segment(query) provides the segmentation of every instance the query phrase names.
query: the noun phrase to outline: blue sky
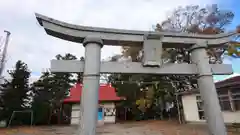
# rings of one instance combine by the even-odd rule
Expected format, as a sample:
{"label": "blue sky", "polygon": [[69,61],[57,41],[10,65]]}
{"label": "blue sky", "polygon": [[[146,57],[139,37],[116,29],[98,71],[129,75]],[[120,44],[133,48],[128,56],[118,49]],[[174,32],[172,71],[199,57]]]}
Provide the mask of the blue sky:
{"label": "blue sky", "polygon": [[[236,9],[240,6],[240,0],[168,0],[163,2],[160,0],[84,0],[6,0],[0,0],[0,37],[2,35],[1,31],[8,30],[12,33],[10,39],[7,60],[6,69],[11,69],[19,59],[27,63],[29,68],[32,72],[32,77],[35,81],[40,75],[43,70],[50,67],[50,60],[54,58],[55,55],[60,54],[71,53],[75,55],[79,58],[84,55],[84,48],[82,45],[61,40],[47,35],[37,22],[34,13],[37,12],[56,19],[70,23],[82,25],[113,28],[139,30],[151,30],[153,25],[166,19],[167,15],[175,8],[179,6],[196,5],[219,4],[222,8],[231,10],[236,13],[232,25],[229,26],[229,29],[234,29],[236,25],[240,22],[240,10]],[[106,58],[113,55],[121,53],[121,51],[119,47],[104,46],[102,50],[102,59]],[[233,63],[233,68],[236,73],[240,73],[239,64],[238,64],[240,60],[227,57],[224,60],[225,63]],[[223,78],[223,76],[217,76],[217,80]],[[5,74],[7,76],[6,71]]]}
{"label": "blue sky", "polygon": [[[231,10],[235,15],[234,19],[232,23],[228,28],[230,30],[234,30],[238,24],[239,26],[240,24],[240,1],[238,0],[228,0],[230,1],[221,0],[219,6],[220,4],[220,7]],[[223,62],[227,64],[232,64],[233,69],[235,74],[240,74],[240,58],[235,58],[227,56],[225,56]],[[223,75],[225,76],[215,76],[215,80],[221,80],[227,77],[227,75]]]}

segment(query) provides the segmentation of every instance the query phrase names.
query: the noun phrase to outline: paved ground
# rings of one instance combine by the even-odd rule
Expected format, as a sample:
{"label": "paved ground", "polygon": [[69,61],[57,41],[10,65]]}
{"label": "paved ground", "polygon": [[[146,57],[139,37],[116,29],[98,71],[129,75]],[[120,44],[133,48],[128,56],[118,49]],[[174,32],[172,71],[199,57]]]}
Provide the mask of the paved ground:
{"label": "paved ground", "polygon": [[[174,122],[158,121],[147,121],[143,122],[134,122],[105,125],[97,128],[97,135],[207,135],[206,128],[205,126],[201,125],[180,125]],[[79,135],[75,133],[78,131],[76,126],[45,126],[38,126],[36,127],[20,127],[16,128],[0,129],[0,135]],[[240,135],[240,133],[230,133],[227,135]]]}

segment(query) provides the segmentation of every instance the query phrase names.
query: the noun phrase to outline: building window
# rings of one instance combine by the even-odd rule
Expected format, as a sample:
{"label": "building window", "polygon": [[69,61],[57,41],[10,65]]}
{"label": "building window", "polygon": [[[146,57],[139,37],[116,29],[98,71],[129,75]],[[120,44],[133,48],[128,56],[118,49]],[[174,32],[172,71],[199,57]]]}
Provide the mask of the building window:
{"label": "building window", "polygon": [[[224,91],[220,91],[216,94],[218,94],[219,102],[220,106],[222,111],[232,111],[232,109],[229,96],[228,93],[228,91],[226,90],[222,90]],[[205,119],[204,114],[203,106],[203,102],[200,95],[197,95],[196,97],[198,110],[199,118],[200,119],[202,120]],[[239,95],[240,97],[240,94]],[[240,106],[239,107],[240,109]]]}
{"label": "building window", "polygon": [[232,111],[230,100],[228,92],[228,90],[222,90],[217,92],[219,100],[219,103],[222,111]]}
{"label": "building window", "polygon": [[219,103],[222,111],[232,111],[231,104],[230,103],[229,96],[219,96]]}
{"label": "building window", "polygon": [[198,112],[199,114],[199,119],[201,120],[205,120],[204,113],[204,111],[200,111]]}
{"label": "building window", "polygon": [[235,110],[240,110],[240,90],[238,89],[232,89],[231,92],[233,105]]}
{"label": "building window", "polygon": [[219,99],[220,106],[222,111],[232,111],[231,105],[229,100],[225,100]]}
{"label": "building window", "polygon": [[233,99],[234,106],[236,111],[239,111],[240,109],[240,100],[236,100],[234,101]]}
{"label": "building window", "polygon": [[197,95],[196,97],[198,110],[199,118],[200,120],[204,120],[205,119],[204,114],[203,105],[203,101],[201,99],[200,95]]}
{"label": "building window", "polygon": [[104,116],[115,116],[116,114],[116,109],[114,108],[104,108]]}

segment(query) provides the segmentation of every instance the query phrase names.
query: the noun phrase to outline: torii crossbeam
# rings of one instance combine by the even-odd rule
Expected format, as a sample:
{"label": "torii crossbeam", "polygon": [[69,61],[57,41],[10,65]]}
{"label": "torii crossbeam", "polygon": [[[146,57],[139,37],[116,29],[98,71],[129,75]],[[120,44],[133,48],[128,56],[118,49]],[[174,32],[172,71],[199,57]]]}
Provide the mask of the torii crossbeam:
{"label": "torii crossbeam", "polygon": [[[83,87],[83,92],[81,101],[79,135],[95,135],[96,131],[99,83],[100,77],[100,73],[113,73],[146,74],[158,74],[167,75],[171,74],[184,75],[198,75],[198,84],[201,96],[204,102],[204,109],[206,116],[210,135],[227,135],[219,103],[218,97],[213,79],[213,75],[233,74],[231,65],[217,64],[209,64],[209,59],[206,52],[206,48],[211,48],[222,47],[224,44],[229,42],[231,36],[236,35],[234,33],[211,35],[204,35],[181,33],[138,31],[91,27],[68,24],[36,13],[36,17],[40,25],[44,27],[45,31],[52,36],[73,42],[82,43],[85,48],[85,62],[76,61],[52,60],[51,63],[51,72],[84,72]],[[117,62],[101,62],[101,49],[103,45],[126,46],[143,46],[144,56],[142,63],[134,62],[119,63]],[[162,53],[162,48],[189,48],[191,55],[191,64],[163,64],[161,59]]]}

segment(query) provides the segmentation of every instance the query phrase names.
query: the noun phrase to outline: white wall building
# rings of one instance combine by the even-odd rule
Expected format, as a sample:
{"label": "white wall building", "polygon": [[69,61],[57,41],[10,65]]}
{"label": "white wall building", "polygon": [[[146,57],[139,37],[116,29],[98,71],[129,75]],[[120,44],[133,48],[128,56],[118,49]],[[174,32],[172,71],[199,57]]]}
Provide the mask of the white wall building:
{"label": "white wall building", "polygon": [[[221,81],[215,83],[216,85],[218,95],[221,108],[225,123],[228,124],[236,123],[240,123],[240,76],[236,76],[236,77],[229,78],[225,80]],[[185,121],[190,122],[205,122],[205,120],[203,108],[203,103],[200,96],[199,92],[195,91],[190,91],[192,92],[187,92],[179,93],[182,95],[182,99],[181,97],[184,113],[184,115]]]}

